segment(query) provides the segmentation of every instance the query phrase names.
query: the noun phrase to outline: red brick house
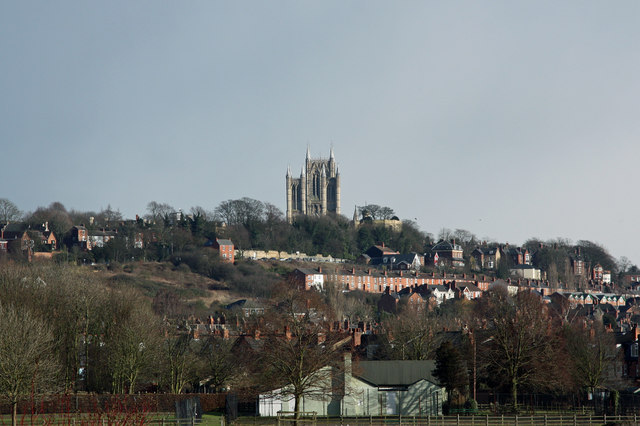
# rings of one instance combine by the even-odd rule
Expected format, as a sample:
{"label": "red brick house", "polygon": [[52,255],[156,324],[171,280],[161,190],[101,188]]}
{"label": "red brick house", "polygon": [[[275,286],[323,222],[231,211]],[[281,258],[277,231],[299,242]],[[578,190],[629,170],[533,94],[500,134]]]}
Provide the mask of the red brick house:
{"label": "red brick house", "polygon": [[18,223],[10,223],[0,227],[0,249],[6,252],[21,253],[25,255],[30,262],[31,260],[33,251],[34,243],[33,239],[29,235],[27,231],[28,227],[24,224]]}
{"label": "red brick house", "polygon": [[220,257],[224,262],[233,263],[235,262],[234,245],[232,241],[227,239],[220,239],[216,238],[211,244],[211,247],[218,250]]}
{"label": "red brick house", "polygon": [[86,250],[90,250],[91,246],[90,245],[88,232],[85,226],[82,224],[73,227],[71,231],[72,235],[72,239],[73,245],[78,246],[82,249]]}
{"label": "red brick house", "polygon": [[434,245],[431,250],[431,258],[436,266],[447,264],[454,267],[465,267],[465,262],[463,256],[463,248],[453,240],[450,241],[441,241]]}

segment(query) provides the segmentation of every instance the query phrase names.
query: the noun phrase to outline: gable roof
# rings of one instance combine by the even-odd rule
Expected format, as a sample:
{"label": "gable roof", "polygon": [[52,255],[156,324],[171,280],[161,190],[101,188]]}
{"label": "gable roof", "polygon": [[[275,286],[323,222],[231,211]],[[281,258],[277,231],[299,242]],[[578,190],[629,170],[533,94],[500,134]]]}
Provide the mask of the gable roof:
{"label": "gable roof", "polygon": [[443,240],[434,245],[431,249],[432,252],[443,251],[462,251],[462,247],[458,244]]}
{"label": "gable roof", "polygon": [[406,254],[387,254],[380,257],[371,258],[370,264],[374,266],[379,265],[397,265],[403,263],[403,262],[409,265],[413,264],[418,256],[416,253],[410,253]]}
{"label": "gable roof", "polygon": [[373,258],[382,256],[386,254],[397,254],[399,253],[395,250],[394,250],[389,247],[382,245],[374,245],[370,247],[370,248],[366,250],[364,254],[366,254]]}
{"label": "gable roof", "polygon": [[409,361],[362,361],[358,363],[361,372],[353,375],[360,379],[375,386],[406,386],[411,385],[422,380],[426,380],[433,383],[438,384],[438,380],[431,374],[435,367],[435,360],[411,360]]}

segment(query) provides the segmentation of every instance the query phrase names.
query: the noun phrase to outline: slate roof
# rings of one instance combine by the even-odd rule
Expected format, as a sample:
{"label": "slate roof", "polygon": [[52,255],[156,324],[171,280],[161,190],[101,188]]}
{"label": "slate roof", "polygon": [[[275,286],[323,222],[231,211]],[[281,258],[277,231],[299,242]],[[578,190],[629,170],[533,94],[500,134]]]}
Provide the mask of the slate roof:
{"label": "slate roof", "polygon": [[406,254],[392,254],[381,256],[382,257],[371,258],[370,264],[374,266],[381,265],[397,265],[404,262],[410,265],[416,260],[417,254],[415,253],[410,253]]}
{"label": "slate roof", "polygon": [[9,223],[4,227],[5,232],[18,232],[22,234],[23,233],[28,229],[27,225],[23,223]]}
{"label": "slate roof", "polygon": [[445,251],[462,250],[462,247],[458,244],[452,244],[451,242],[447,241],[441,241],[432,247],[431,251]]}
{"label": "slate roof", "polygon": [[358,366],[361,372],[355,376],[375,386],[407,386],[418,382],[424,379],[433,383],[438,384],[438,380],[431,374],[435,368],[435,360],[425,360],[419,361],[411,360],[409,361],[359,361]]}

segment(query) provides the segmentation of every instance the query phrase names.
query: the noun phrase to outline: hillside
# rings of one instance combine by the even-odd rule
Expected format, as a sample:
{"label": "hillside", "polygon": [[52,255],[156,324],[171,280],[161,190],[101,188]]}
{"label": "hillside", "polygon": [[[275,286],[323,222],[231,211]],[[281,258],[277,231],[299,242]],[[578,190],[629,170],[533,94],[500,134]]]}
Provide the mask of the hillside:
{"label": "hillside", "polygon": [[128,263],[124,265],[112,264],[107,267],[100,265],[91,266],[95,274],[102,279],[97,281],[106,282],[109,286],[134,288],[150,299],[157,314],[171,316],[203,315],[221,308],[240,299],[255,299],[268,296],[270,286],[281,280],[294,265],[285,265],[281,262],[263,262],[241,261],[236,265],[223,268],[223,272],[217,271],[218,280],[192,271],[186,263],[179,263],[177,266],[169,262],[142,262]]}

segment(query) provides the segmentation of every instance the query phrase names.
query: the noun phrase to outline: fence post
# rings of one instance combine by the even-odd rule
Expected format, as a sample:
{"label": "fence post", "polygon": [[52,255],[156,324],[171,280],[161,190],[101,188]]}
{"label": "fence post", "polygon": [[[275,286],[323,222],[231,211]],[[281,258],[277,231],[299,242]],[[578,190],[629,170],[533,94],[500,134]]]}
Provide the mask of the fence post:
{"label": "fence post", "polygon": [[460,424],[460,416],[461,415],[457,414],[456,419],[456,425],[459,426]]}
{"label": "fence post", "polygon": [[544,417],[544,425],[547,426],[548,422],[547,424],[547,415],[545,412]]}
{"label": "fence post", "polygon": [[486,418],[486,426],[489,426],[489,416],[487,413]]}

